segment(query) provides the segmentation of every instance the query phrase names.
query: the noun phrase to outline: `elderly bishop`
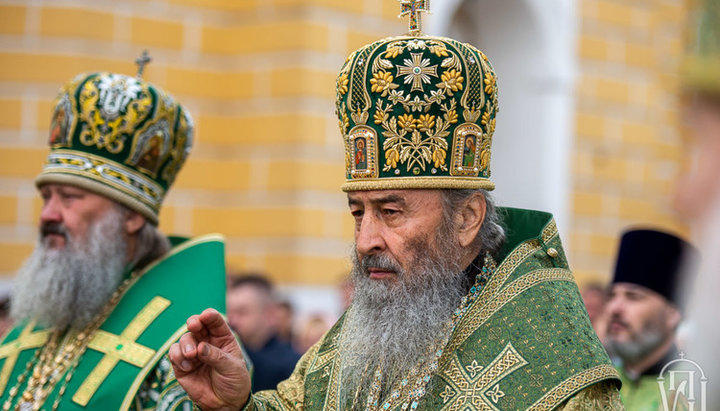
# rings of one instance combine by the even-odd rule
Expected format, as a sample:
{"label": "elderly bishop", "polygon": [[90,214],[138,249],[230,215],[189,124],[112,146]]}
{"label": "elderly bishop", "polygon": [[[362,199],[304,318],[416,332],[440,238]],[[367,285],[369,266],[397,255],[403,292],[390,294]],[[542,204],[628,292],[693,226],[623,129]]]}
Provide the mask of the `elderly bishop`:
{"label": "elderly bishop", "polygon": [[[11,312],[18,325],[6,336],[0,348],[0,403],[4,410],[121,410],[172,409],[190,401],[175,379],[166,354],[171,344],[183,334],[186,316],[208,306],[224,308],[224,245],[216,235],[193,239],[167,238],[157,228],[160,205],[190,152],[194,129],[189,113],[168,94],[138,77],[109,73],[80,74],[61,89],[54,108],[50,136],[50,152],[36,184],[43,201],[37,246],[17,275]],[[202,286],[198,289],[198,275],[202,275]]]}
{"label": "elderly bishop", "polygon": [[[303,356],[291,376],[274,390],[251,393],[240,351],[221,316],[211,309],[188,319],[189,332],[169,351],[178,380],[201,410],[251,410],[621,410],[618,376],[591,326],[551,216],[543,212],[497,207],[489,192],[495,187],[490,178],[491,142],[496,123],[498,100],[496,77],[488,58],[473,46],[450,39],[426,36],[419,33],[418,1],[404,1],[405,7],[416,14],[409,35],[376,41],[350,54],[337,79],[337,112],[345,149],[346,181],[343,186],[355,224],[354,279],[357,293],[351,306],[329,332]],[[356,161],[361,150],[363,162]]]}

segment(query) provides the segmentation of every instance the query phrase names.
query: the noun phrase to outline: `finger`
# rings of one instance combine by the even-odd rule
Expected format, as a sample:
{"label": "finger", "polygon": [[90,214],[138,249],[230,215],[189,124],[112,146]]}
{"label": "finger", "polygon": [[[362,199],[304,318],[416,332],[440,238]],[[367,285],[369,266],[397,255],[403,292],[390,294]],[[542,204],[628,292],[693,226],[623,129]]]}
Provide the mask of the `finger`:
{"label": "finger", "polygon": [[185,358],[180,347],[180,343],[175,343],[171,345],[169,350],[168,355],[175,372],[176,376],[181,377],[187,373],[192,371],[193,367],[191,363]]}
{"label": "finger", "polygon": [[200,314],[199,319],[205,327],[209,334],[214,337],[232,337],[232,333],[225,320],[219,312],[214,309],[210,308],[204,311]]}
{"label": "finger", "polygon": [[195,338],[198,340],[202,340],[207,338],[208,334],[207,330],[204,324],[200,320],[200,315],[194,315],[189,317],[186,323],[188,331],[194,334]]}
{"label": "finger", "polygon": [[194,336],[190,333],[186,333],[180,337],[179,342],[179,346],[185,359],[194,360],[197,356],[197,347],[198,343]]}
{"label": "finger", "polygon": [[[233,374],[242,373],[241,369],[245,369],[246,367],[244,360],[240,357],[235,357],[221,349],[205,342],[201,342],[198,346],[198,359],[202,362],[213,368],[218,372],[222,374]],[[237,341],[233,343],[237,345]],[[236,349],[239,350],[239,345]]]}

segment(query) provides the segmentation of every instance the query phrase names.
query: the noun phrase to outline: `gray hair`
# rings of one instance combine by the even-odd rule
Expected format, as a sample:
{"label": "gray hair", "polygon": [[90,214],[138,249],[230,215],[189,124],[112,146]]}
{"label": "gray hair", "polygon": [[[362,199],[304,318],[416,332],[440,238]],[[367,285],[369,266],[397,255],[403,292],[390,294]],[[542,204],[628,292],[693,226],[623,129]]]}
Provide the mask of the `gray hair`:
{"label": "gray hair", "polygon": [[[136,242],[135,254],[130,260],[129,265],[135,270],[141,269],[163,256],[170,250],[171,246],[167,237],[159,231],[157,227],[146,220],[144,224],[136,234]],[[121,212],[123,217],[127,217],[133,211],[121,204],[116,204],[116,208]]]}
{"label": "gray hair", "polygon": [[456,211],[469,199],[473,196],[478,194],[482,195],[485,200],[486,206],[486,211],[485,218],[479,231],[476,237],[473,245],[478,247],[482,255],[488,253],[495,258],[506,241],[505,231],[502,225],[502,220],[494,200],[487,190],[477,189],[444,189],[442,193],[445,221],[452,221]]}

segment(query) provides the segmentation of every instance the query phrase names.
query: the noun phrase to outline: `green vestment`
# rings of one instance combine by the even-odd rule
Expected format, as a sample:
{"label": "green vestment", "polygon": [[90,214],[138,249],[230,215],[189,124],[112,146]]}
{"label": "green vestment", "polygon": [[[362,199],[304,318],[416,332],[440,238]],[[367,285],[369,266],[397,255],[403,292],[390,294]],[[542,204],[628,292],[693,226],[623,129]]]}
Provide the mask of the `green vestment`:
{"label": "green vestment", "polygon": [[[167,356],[168,348],[186,331],[185,320],[210,306],[224,312],[225,298],[224,242],[217,236],[207,236],[183,242],[174,247],[166,256],[147,267],[138,275],[96,332],[91,333],[86,349],[66,370],[40,406],[44,410],[50,410],[57,403],[57,410],[82,410],[175,409],[181,402],[187,402],[187,396],[175,380]],[[49,343],[51,331],[36,326],[32,322],[20,324],[8,333],[0,349],[0,404],[13,410],[21,403],[29,375],[36,360],[35,354]],[[77,332],[69,331],[60,339],[59,350],[76,341]]]}
{"label": "green vestment", "polygon": [[[386,405],[384,398],[378,405],[379,410],[515,410],[588,409],[609,410],[622,409],[617,391],[618,376],[592,328],[562,248],[556,226],[550,214],[534,211],[501,208],[507,238],[506,245],[498,257],[499,264],[463,317],[455,326],[438,362],[438,369],[427,378],[429,390],[416,403],[412,403],[410,386],[401,389],[399,396]],[[341,399],[339,347],[344,339],[342,317],[323,338],[303,356],[291,377],[277,386],[277,391],[263,391],[252,395],[246,409],[287,410],[291,409],[322,410],[347,409],[351,406]]]}
{"label": "green vestment", "polygon": [[658,381],[661,367],[666,362],[662,362],[659,366],[651,367],[655,372],[647,372],[635,379],[632,378],[620,368],[618,369],[622,383],[622,387],[620,391],[621,398],[627,409],[633,411],[683,411],[688,410],[689,406],[686,399],[681,395],[674,395],[674,392],[665,391],[665,396],[664,400],[661,391],[661,387]]}
{"label": "green vestment", "polygon": [[649,375],[642,376],[635,380],[632,380],[619,369],[622,383],[621,396],[623,402],[629,410],[638,411],[659,411],[663,410],[661,403],[660,389],[657,380],[657,376]]}

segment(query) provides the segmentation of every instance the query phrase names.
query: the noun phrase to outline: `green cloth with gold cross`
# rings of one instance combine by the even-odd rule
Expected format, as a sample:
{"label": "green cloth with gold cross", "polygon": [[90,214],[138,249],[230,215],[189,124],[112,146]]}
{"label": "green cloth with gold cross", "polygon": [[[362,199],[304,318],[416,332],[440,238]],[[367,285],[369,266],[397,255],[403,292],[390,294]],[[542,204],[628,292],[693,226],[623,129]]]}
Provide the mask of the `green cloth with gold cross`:
{"label": "green cloth with gold cross", "polygon": [[[212,235],[185,241],[175,246],[165,257],[148,267],[128,290],[92,337],[79,360],[58,405],[58,410],[121,410],[145,408],[149,401],[145,398],[136,398],[141,390],[148,390],[147,380],[154,381],[160,396],[171,393],[173,398],[166,400],[155,395],[151,402],[158,405],[172,403],[176,404],[186,397],[175,381],[165,357],[170,346],[186,331],[185,322],[188,317],[212,306],[224,313],[225,303],[224,243],[221,237]],[[10,331],[0,346],[0,404],[5,404],[10,392],[35,355],[49,339],[50,331],[37,327],[32,322],[19,325]],[[41,409],[50,409],[56,400],[65,375],[47,397]],[[27,378],[18,388],[11,409],[15,409],[27,382]]]}
{"label": "green cloth with gold cross", "polygon": [[[463,317],[452,331],[449,341],[443,350],[436,370],[427,381],[428,392],[416,402],[412,402],[413,390],[410,383],[404,388],[399,380],[392,386],[399,387],[399,396],[382,399],[374,409],[383,410],[623,410],[617,387],[619,383],[618,375],[593,330],[566,260],[556,226],[550,214],[534,211],[511,209],[501,209],[508,238],[504,249],[498,259],[499,264]],[[342,384],[339,349],[344,339],[343,316],[322,339],[305,354],[288,380],[281,382],[276,390],[255,392],[244,410],[328,410],[351,409],[353,399],[343,399],[343,392],[349,392]]]}

